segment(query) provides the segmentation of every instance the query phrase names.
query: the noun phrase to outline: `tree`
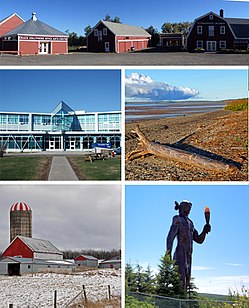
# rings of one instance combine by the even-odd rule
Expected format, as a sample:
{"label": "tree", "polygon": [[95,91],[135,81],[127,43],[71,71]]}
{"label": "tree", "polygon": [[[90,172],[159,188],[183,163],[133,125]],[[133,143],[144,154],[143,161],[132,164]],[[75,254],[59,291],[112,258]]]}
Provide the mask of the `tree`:
{"label": "tree", "polygon": [[121,23],[121,22],[120,18],[116,16],[117,17],[113,17],[115,18],[110,21],[117,23]]}
{"label": "tree", "polygon": [[167,22],[163,24],[161,28],[163,34],[164,33],[172,33],[172,24],[169,22]]}
{"label": "tree", "polygon": [[170,256],[169,254],[165,254],[165,255],[161,257],[160,262],[161,262],[158,267],[159,268],[159,272],[157,276],[157,283],[156,292],[158,295],[176,297],[185,297],[185,296],[182,283],[180,279],[180,275],[179,275],[177,266],[175,265],[175,261],[172,261]]}
{"label": "tree", "polygon": [[155,279],[151,269],[150,265],[148,265],[144,273],[144,285],[145,291],[143,292],[151,294],[154,293],[155,285]]}
{"label": "tree", "polygon": [[117,23],[121,23],[121,22],[120,18],[116,16],[114,18],[110,18],[112,17],[108,14],[107,13],[104,19],[104,21],[114,22]]}
{"label": "tree", "polygon": [[136,291],[136,275],[132,266],[130,263],[127,263],[125,269],[125,278],[126,286],[126,290],[135,291]]}
{"label": "tree", "polygon": [[111,21],[111,18],[109,14],[106,14],[105,19],[104,17],[104,21]]}
{"label": "tree", "polygon": [[165,22],[162,26],[161,28],[163,33],[182,33],[186,35],[188,31],[191,24],[190,22],[174,22],[176,23]]}
{"label": "tree", "polygon": [[145,29],[151,36],[150,42],[150,46],[156,47],[159,42],[160,38],[159,40],[159,34],[158,30],[151,25],[150,27],[149,25],[149,27]]}
{"label": "tree", "polygon": [[145,276],[142,269],[142,265],[141,267],[138,263],[136,266],[135,280],[136,282],[136,291],[139,292],[145,292]]}
{"label": "tree", "polygon": [[84,28],[84,32],[85,36],[86,36],[91,32],[93,28],[89,25]]}

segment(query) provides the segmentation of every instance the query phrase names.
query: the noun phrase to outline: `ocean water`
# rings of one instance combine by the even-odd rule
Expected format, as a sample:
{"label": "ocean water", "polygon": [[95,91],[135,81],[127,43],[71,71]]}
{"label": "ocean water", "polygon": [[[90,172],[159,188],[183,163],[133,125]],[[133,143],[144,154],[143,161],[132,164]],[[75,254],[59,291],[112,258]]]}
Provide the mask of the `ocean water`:
{"label": "ocean water", "polygon": [[[181,101],[176,101],[174,102],[163,102],[157,103],[139,102],[125,103],[126,112],[125,119],[126,121],[158,118],[173,117],[189,115],[199,113],[203,113],[210,112],[218,110],[222,110],[227,103],[223,101]],[[165,111],[166,113],[153,114],[153,110],[161,111]]]}

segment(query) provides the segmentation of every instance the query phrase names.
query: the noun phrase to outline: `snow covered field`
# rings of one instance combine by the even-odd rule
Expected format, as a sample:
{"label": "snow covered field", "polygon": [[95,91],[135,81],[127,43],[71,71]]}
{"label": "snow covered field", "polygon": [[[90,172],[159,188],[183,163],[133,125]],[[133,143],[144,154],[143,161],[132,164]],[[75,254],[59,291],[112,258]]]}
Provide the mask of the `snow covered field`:
{"label": "snow covered field", "polygon": [[[57,291],[57,307],[66,307],[69,302],[82,291],[84,284],[86,291],[87,299],[94,302],[108,298],[108,286],[110,284],[111,296],[117,297],[121,297],[121,270],[99,269],[81,272],[77,272],[73,274],[67,274],[41,273],[32,275],[28,274],[23,276],[14,276],[10,277],[4,276],[0,277],[0,307],[9,307],[9,304],[13,304],[13,308],[54,307],[54,291]],[[74,304],[81,301],[83,297],[79,295],[79,298],[75,300]]]}

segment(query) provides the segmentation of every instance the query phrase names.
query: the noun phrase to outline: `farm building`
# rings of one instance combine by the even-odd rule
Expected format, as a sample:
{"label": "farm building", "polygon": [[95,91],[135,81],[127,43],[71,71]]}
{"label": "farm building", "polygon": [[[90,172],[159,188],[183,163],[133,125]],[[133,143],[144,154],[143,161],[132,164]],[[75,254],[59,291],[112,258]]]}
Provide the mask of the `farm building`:
{"label": "farm building", "polygon": [[75,111],[66,104],[61,101],[54,109],[51,113],[15,112],[0,112],[0,145],[4,147],[7,152],[20,152],[59,151],[80,151],[92,149],[94,143],[110,143],[113,148],[118,148],[121,144],[121,111],[93,112],[87,112],[83,110]]}
{"label": "farm building", "polygon": [[223,49],[240,49],[244,50],[249,49],[249,19],[233,18],[224,18],[224,11],[220,9],[220,15],[210,12],[196,19],[191,27],[187,36],[187,51],[193,51],[196,49],[203,49],[212,52]]}
{"label": "farm building", "polygon": [[17,202],[12,205],[10,209],[10,242],[12,242],[16,236],[32,237],[32,210],[26,203],[22,202]]}
{"label": "farm building", "polygon": [[21,275],[29,273],[33,274],[34,273],[42,272],[71,273],[75,270],[75,264],[62,260],[58,261],[52,260],[53,261],[47,260],[42,260],[30,258],[14,257],[2,257],[0,261],[0,275],[7,275],[11,276],[16,275]]}
{"label": "farm building", "polygon": [[63,253],[56,248],[52,243],[46,240],[39,239],[20,236],[17,236],[9,245],[3,253],[2,255],[6,257],[11,257],[20,256],[23,258],[30,258],[46,260],[62,260],[63,258]]}
{"label": "farm building", "polygon": [[116,269],[121,268],[121,258],[120,256],[116,256],[107,260],[102,261],[99,265],[99,268],[114,268]]}
{"label": "farm building", "polygon": [[[7,32],[4,31],[4,26],[1,36],[1,50],[5,52],[15,52],[19,55],[25,55],[48,54],[64,54],[68,53],[68,35],[38,20],[36,16],[36,13],[32,13],[32,18],[26,22],[20,22],[18,26],[18,20],[17,15],[12,15],[11,21],[13,18],[12,29],[9,25]],[[8,24],[6,20],[5,25]],[[1,31],[1,24],[0,29]]]}
{"label": "farm building", "polygon": [[98,259],[92,256],[85,255],[81,255],[75,258],[75,263],[79,266],[94,267],[98,267]]}
{"label": "farm building", "polygon": [[159,44],[160,46],[165,48],[165,50],[172,51],[179,51],[183,49],[184,45],[184,35],[181,33],[160,33],[159,36],[160,41]]}
{"label": "farm building", "polygon": [[141,27],[112,22],[101,20],[97,24],[93,29],[87,36],[87,43],[88,51],[93,52],[113,52],[120,53],[127,52],[135,50],[139,50],[147,48],[151,35]]}

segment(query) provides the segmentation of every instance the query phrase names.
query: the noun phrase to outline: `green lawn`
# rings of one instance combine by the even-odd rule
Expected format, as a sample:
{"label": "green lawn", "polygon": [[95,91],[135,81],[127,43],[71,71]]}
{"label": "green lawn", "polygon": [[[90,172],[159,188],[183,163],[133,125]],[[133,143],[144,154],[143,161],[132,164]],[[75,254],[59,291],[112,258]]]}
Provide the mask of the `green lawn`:
{"label": "green lawn", "polygon": [[20,156],[13,156],[11,157],[5,156],[0,159],[0,180],[46,180],[49,170],[49,163],[50,159],[42,156],[38,157]]}
{"label": "green lawn", "polygon": [[121,160],[120,156],[116,156],[115,158],[109,158],[103,161],[104,160],[96,160],[92,163],[89,161],[84,161],[83,157],[73,156],[69,157],[68,158],[68,159],[77,176],[79,180],[121,180]]}

